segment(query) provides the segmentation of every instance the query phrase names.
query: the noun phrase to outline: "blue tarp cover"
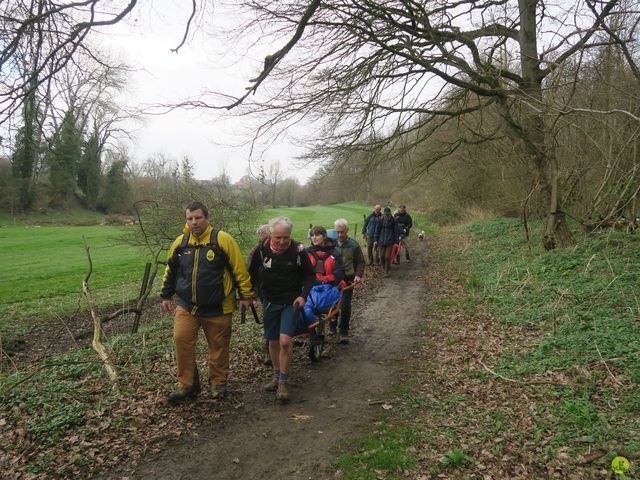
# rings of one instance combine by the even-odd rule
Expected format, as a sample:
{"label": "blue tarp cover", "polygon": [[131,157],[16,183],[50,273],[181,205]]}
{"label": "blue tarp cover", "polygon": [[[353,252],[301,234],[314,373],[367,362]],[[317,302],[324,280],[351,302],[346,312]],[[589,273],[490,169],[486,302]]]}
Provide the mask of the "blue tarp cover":
{"label": "blue tarp cover", "polygon": [[329,284],[318,285],[313,286],[307,299],[304,308],[304,319],[307,325],[315,323],[319,314],[327,312],[332,307],[340,300],[341,294],[337,288]]}

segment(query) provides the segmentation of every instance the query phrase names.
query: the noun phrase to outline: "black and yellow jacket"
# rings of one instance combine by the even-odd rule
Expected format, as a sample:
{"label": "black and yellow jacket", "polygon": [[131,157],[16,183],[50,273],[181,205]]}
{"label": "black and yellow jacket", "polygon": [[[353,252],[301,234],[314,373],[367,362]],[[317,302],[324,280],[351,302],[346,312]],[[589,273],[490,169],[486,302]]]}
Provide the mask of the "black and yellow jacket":
{"label": "black and yellow jacket", "polygon": [[168,262],[164,274],[161,297],[168,300],[175,294],[177,304],[195,316],[216,316],[233,312],[237,307],[235,292],[236,286],[241,298],[248,299],[254,296],[250,278],[240,248],[232,236],[223,231],[217,231],[217,239],[211,237],[216,231],[209,225],[199,237],[189,233],[182,234],[173,241],[168,253]]}

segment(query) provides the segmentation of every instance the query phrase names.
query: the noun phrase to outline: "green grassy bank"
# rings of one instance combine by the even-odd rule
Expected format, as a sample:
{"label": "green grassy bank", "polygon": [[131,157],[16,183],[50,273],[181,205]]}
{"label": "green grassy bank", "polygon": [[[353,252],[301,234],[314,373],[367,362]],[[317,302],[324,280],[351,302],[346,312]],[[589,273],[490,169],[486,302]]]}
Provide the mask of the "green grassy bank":
{"label": "green grassy bank", "polygon": [[[381,412],[373,429],[337,447],[335,464],[346,479],[452,478],[638,478],[640,451],[640,299],[640,235],[611,231],[580,238],[574,247],[545,252],[537,244],[527,245],[520,224],[516,219],[496,218],[439,232],[430,275],[431,295],[415,356],[401,366],[400,378],[386,402],[394,408]],[[611,463],[616,454],[628,457],[631,467],[624,475],[612,472]]]}

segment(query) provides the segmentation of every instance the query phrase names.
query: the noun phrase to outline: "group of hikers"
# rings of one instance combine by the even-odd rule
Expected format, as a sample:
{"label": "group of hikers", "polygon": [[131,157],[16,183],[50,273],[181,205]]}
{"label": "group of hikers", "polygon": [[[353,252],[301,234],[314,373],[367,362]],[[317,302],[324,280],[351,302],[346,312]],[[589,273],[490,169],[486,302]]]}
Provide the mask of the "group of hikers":
{"label": "group of hikers", "polygon": [[366,217],[362,228],[363,239],[366,239],[369,265],[382,265],[385,277],[389,276],[391,262],[400,264],[399,248],[404,248],[406,260],[410,262],[410,257],[408,245],[404,239],[408,237],[413,224],[412,217],[407,213],[405,205],[400,205],[397,212],[392,215],[390,206],[385,207],[383,214],[381,205],[375,205],[373,212]]}
{"label": "group of hikers", "polygon": [[[162,308],[167,313],[173,312],[173,297],[176,305],[174,317],[173,334],[177,368],[177,388],[167,396],[172,405],[196,398],[202,390],[196,361],[196,347],[198,331],[202,327],[208,344],[208,365],[210,392],[213,399],[223,398],[228,394],[227,386],[232,315],[239,305],[245,309],[261,304],[266,347],[273,372],[272,378],[264,387],[265,391],[275,392],[277,401],[289,401],[289,370],[293,353],[292,340],[312,318],[314,310],[308,308],[315,290],[332,289],[340,292],[341,301],[339,319],[331,320],[329,334],[338,335],[340,344],[348,344],[353,288],[344,288],[361,282],[365,268],[365,258],[359,243],[348,235],[349,225],[345,218],[337,219],[331,232],[322,226],[311,226],[309,233],[311,245],[307,247],[291,238],[293,227],[292,221],[281,215],[257,230],[258,243],[251,251],[246,262],[236,240],[228,233],[215,228],[210,224],[208,207],[200,202],[193,202],[186,207],[186,224],[183,234],[177,237],[170,247],[161,290]],[[366,217],[361,236],[366,240],[369,265],[381,265],[387,277],[393,252],[409,234],[413,221],[402,204],[393,216],[390,208],[376,205],[372,213]],[[403,242],[407,262],[410,258],[407,244]],[[313,329],[309,329],[310,341],[315,341]]]}

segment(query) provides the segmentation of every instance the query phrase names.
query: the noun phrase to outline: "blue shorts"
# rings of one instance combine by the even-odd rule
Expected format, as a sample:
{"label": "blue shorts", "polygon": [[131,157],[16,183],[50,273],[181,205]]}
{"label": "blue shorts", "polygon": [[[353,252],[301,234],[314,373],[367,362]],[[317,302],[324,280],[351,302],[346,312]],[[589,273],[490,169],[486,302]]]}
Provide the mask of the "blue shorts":
{"label": "blue shorts", "polygon": [[264,335],[266,339],[272,341],[279,340],[279,336],[282,334],[293,337],[297,329],[297,321],[294,321],[293,315],[294,309],[292,305],[287,305],[267,303],[263,311],[264,325]]}

